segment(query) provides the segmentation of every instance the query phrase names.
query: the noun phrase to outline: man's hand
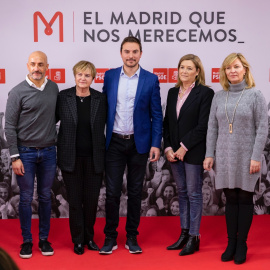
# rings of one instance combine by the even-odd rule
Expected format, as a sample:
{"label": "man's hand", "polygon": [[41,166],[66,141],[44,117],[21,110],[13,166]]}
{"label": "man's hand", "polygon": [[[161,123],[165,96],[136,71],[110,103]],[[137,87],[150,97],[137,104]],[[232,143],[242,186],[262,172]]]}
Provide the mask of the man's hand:
{"label": "man's hand", "polygon": [[16,175],[20,175],[23,176],[25,172],[23,164],[21,160],[22,159],[19,159],[13,162],[12,163],[12,168],[14,172]]}
{"label": "man's hand", "polygon": [[158,160],[160,156],[160,149],[156,147],[151,147],[149,155],[149,160],[152,162],[154,162]]}

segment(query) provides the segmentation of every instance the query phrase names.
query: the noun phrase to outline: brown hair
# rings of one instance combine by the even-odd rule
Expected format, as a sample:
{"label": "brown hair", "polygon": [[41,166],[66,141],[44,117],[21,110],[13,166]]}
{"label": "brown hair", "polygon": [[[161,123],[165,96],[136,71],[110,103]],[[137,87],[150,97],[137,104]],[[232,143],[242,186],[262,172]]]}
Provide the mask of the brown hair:
{"label": "brown hair", "polygon": [[[197,76],[196,77],[196,82],[198,82],[198,84],[205,85],[205,74],[203,66],[201,61],[199,57],[193,54],[186,54],[188,55],[184,55],[180,60],[178,64],[178,71],[179,73],[179,69],[182,62],[186,60],[189,60],[193,62],[195,66],[197,71],[199,70],[199,72]],[[177,82],[175,86],[178,87],[182,86],[183,83],[182,82],[180,79],[179,75],[178,74]]]}
{"label": "brown hair", "polygon": [[137,43],[139,45],[140,51],[141,53],[142,51],[142,46],[140,40],[138,38],[131,36],[125,38],[124,39],[121,44],[120,51],[121,52],[122,52],[122,48],[124,44],[129,42],[130,43]]}

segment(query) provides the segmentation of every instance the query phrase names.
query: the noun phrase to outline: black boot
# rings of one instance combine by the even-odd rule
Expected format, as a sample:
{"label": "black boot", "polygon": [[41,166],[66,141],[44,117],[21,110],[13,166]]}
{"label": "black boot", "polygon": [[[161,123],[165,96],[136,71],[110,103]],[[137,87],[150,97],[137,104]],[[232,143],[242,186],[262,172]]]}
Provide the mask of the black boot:
{"label": "black boot", "polygon": [[167,247],[167,250],[177,250],[182,249],[187,242],[189,237],[189,229],[182,229],[181,232],[181,234],[178,240],[173,244]]}
{"label": "black boot", "polygon": [[250,227],[252,222],[254,205],[247,205],[241,204],[239,205],[238,226],[238,237],[237,242],[236,251],[234,259],[235,264],[241,264],[245,262],[246,260],[247,248],[248,250],[247,245],[246,243]]}
{"label": "black boot", "polygon": [[235,254],[236,248],[237,239],[238,223],[238,213],[239,209],[238,204],[227,204],[225,207],[225,213],[227,229],[228,239],[228,243],[227,247],[225,251],[221,256],[221,261],[225,262],[233,260]]}
{"label": "black boot", "polygon": [[194,253],[194,252],[199,250],[200,240],[199,236],[193,236],[189,235],[189,237],[187,243],[180,253],[178,254],[181,256],[189,255]]}

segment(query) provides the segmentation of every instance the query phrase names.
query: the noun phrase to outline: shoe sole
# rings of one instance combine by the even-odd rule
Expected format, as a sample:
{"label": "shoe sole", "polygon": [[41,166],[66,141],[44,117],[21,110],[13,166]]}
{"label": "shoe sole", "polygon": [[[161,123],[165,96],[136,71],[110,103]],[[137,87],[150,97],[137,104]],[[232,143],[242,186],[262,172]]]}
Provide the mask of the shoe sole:
{"label": "shoe sole", "polygon": [[246,262],[246,258],[245,260],[239,261],[234,261],[234,263],[238,265],[242,264]]}
{"label": "shoe sole", "polygon": [[46,256],[50,256],[54,255],[54,251],[50,252],[42,252],[42,251],[39,247],[40,252],[41,250],[42,255]]}
{"label": "shoe sole", "polygon": [[32,257],[32,254],[28,255],[25,255],[19,254],[20,257],[24,259],[27,259]]}
{"label": "shoe sole", "polygon": [[233,258],[227,259],[222,259],[221,257],[221,261],[224,262],[228,262],[234,260]]}
{"label": "shoe sole", "polygon": [[114,245],[116,246],[113,246],[112,250],[108,251],[104,251],[100,250],[99,253],[99,254],[104,255],[108,255],[113,253],[111,252],[117,249],[118,249],[118,245]]}
{"label": "shoe sole", "polygon": [[130,250],[128,245],[126,244],[125,243],[125,248],[128,249],[131,254],[135,254],[142,253],[142,250],[132,251]]}

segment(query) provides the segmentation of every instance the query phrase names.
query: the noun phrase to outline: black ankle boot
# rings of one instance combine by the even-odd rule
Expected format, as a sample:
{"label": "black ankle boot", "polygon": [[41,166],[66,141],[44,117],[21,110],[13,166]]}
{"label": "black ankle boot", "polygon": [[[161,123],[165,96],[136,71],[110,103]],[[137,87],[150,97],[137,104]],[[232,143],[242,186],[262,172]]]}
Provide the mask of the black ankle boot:
{"label": "black ankle boot", "polygon": [[247,247],[246,241],[244,241],[238,240],[237,243],[236,251],[234,259],[235,264],[241,264],[245,262],[246,261]]}
{"label": "black ankle boot", "polygon": [[247,249],[247,243],[246,243],[248,236],[249,231],[252,223],[253,215],[253,208],[254,208],[253,204],[247,205],[241,205],[240,203],[239,207],[239,211],[238,230],[238,235],[236,249],[234,260],[235,264],[241,264],[245,262],[246,261]]}
{"label": "black ankle boot", "polygon": [[236,239],[228,239],[228,245],[225,251],[221,256],[221,259],[223,262],[232,261],[234,257],[236,249]]}
{"label": "black ankle boot", "polygon": [[194,253],[194,252],[199,250],[200,240],[199,236],[193,236],[189,235],[189,237],[187,243],[180,253],[178,254],[181,256],[189,255]]}
{"label": "black ankle boot", "polygon": [[225,251],[221,256],[221,261],[225,262],[233,260],[235,254],[236,248],[237,237],[238,227],[238,216],[239,206],[236,204],[226,204],[225,211],[226,223],[227,227],[228,243],[227,247]]}
{"label": "black ankle boot", "polygon": [[182,229],[181,232],[181,234],[178,240],[173,244],[167,247],[167,250],[178,250],[182,249],[187,242],[189,237],[189,229]]}

